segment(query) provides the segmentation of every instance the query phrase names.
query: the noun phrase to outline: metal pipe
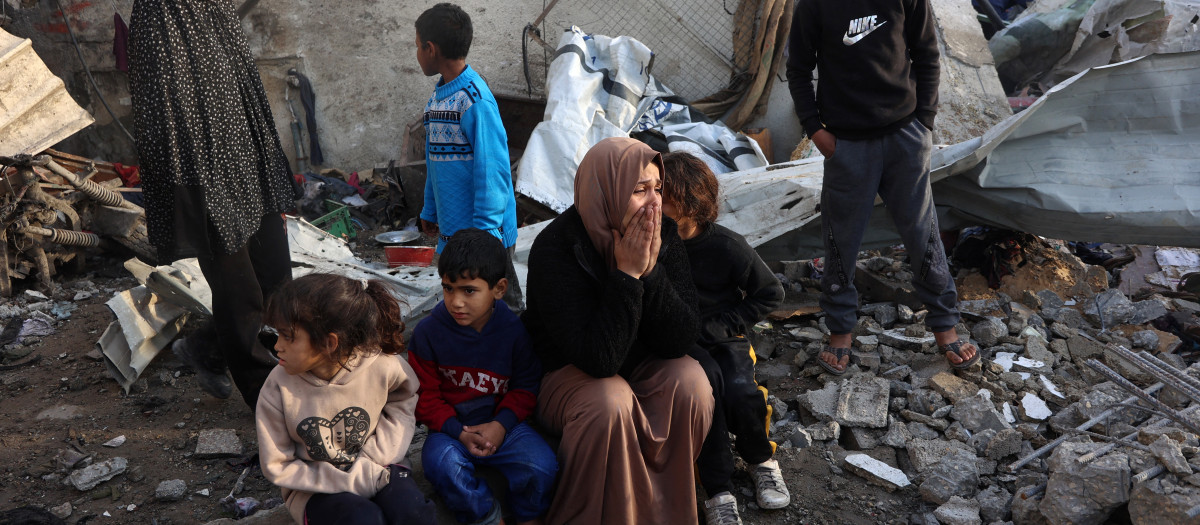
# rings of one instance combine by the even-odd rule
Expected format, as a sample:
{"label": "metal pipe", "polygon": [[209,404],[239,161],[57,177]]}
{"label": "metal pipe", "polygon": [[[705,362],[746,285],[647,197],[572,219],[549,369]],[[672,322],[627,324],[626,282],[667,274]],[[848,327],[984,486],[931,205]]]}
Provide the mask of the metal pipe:
{"label": "metal pipe", "polygon": [[[1020,468],[1052,450],[1067,440],[1071,436],[1067,435],[1063,435],[1048,443],[1039,448],[1029,455],[1014,462],[1006,468],[1011,472],[1015,472]],[[1118,406],[1110,408],[1083,423],[1075,428],[1081,430],[1085,430],[1109,417],[1118,410],[1122,408]],[[1160,382],[1147,387],[1144,392],[1147,394],[1153,394],[1165,386]],[[1126,403],[1130,403],[1138,400],[1138,396],[1130,396],[1121,402],[1122,404]]]}
{"label": "metal pipe", "polygon": [[[1079,463],[1087,463],[1115,449],[1117,445],[1111,443],[1098,449],[1083,455],[1076,459]],[[1146,425],[1143,429],[1149,429],[1158,428],[1166,425],[1170,419],[1164,418]],[[1184,410],[1183,413],[1191,415],[1200,409],[1200,405],[1195,405]],[[1133,439],[1138,435],[1138,431],[1125,435],[1123,439]]]}
{"label": "metal pipe", "polygon": [[1038,485],[1031,487],[1025,491],[1019,493],[1019,498],[1027,500],[1036,497],[1041,494],[1045,491],[1047,487],[1047,483],[1043,483]]}
{"label": "metal pipe", "polygon": [[1200,427],[1179,412],[1167,406],[1143,391],[1127,379],[1095,359],[1089,359],[1086,364],[1093,369],[1127,391],[1153,406],[1167,416],[1186,427],[1195,433],[1200,434]]}

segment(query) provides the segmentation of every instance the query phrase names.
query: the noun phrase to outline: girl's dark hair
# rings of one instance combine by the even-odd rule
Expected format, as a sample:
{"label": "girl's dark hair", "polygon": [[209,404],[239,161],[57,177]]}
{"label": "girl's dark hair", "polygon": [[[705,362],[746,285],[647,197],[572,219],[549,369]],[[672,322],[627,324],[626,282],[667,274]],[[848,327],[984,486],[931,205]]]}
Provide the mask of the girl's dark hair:
{"label": "girl's dark hair", "polygon": [[715,176],[706,163],[688,152],[670,152],[662,155],[664,173],[663,178],[663,199],[673,204],[682,216],[690,218],[703,230],[716,221],[719,209],[718,204],[719,184]]}
{"label": "girl's dark hair", "polygon": [[[290,336],[298,326],[309,334],[313,347],[332,361],[344,365],[357,353],[373,353],[377,350],[387,354],[397,354],[405,350],[403,335],[405,328],[401,315],[400,306],[389,285],[380,280],[368,280],[365,289],[362,281],[332,274],[314,273],[293,280],[280,287],[268,300],[263,323],[273,327],[283,335]],[[330,333],[338,335],[337,348],[323,348],[323,340]]]}
{"label": "girl's dark hair", "polygon": [[468,14],[457,5],[449,3],[439,3],[425,11],[418,17],[415,23],[415,28],[421,42],[432,42],[438,46],[443,57],[447,59],[466,58],[473,39],[473,29],[471,20]]}

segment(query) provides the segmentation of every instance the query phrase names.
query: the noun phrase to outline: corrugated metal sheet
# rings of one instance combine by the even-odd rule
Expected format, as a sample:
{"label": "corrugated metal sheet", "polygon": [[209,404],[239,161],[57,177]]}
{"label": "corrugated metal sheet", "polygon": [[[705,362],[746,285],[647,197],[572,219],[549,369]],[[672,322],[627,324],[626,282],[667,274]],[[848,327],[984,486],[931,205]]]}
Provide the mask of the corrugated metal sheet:
{"label": "corrugated metal sheet", "polygon": [[61,79],[52,74],[33,49],[31,40],[19,38],[0,29],[0,155],[9,156],[21,153],[36,154],[91,124],[94,120],[91,115],[76,103],[67,92]]}

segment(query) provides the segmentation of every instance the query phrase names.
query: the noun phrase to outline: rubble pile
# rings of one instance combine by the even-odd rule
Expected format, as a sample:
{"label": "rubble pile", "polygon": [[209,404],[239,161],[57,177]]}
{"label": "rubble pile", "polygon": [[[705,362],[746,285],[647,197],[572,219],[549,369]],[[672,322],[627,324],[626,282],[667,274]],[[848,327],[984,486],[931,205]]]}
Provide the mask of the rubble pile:
{"label": "rubble pile", "polygon": [[[961,338],[970,338],[982,351],[981,365],[953,371],[922,323],[926,313],[895,302],[865,303],[853,333],[856,347],[846,377],[829,376],[815,361],[829,332],[821,318],[784,325],[777,345],[799,350],[793,362],[805,376],[824,384],[799,395],[793,403],[777,400],[771,436],[782,448],[824,447],[836,473],[841,468],[888,490],[912,491],[929,509],[910,516],[910,523],[975,524],[1102,523],[1119,513],[1137,524],[1194,523],[1200,511],[1200,418],[1193,415],[1200,400],[1200,369],[1173,351],[1180,339],[1151,325],[1170,316],[1183,325],[1195,325],[1200,303],[1156,294],[1135,301],[1116,289],[1065,297],[1054,290],[1025,290],[1017,298],[995,291],[990,298],[960,302],[963,318],[957,329]],[[896,268],[867,257],[859,270],[878,272]],[[1066,285],[1069,289],[1085,292],[1089,287]],[[1144,401],[1129,390],[1146,391]]]}

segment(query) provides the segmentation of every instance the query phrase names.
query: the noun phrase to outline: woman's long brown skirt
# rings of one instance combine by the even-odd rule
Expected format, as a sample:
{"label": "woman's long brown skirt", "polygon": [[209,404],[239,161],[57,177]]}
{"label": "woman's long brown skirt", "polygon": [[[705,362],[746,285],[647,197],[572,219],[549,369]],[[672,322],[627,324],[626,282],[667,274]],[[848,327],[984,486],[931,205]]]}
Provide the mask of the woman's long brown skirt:
{"label": "woman's long brown skirt", "polygon": [[563,436],[558,449],[560,476],[557,492],[546,518],[547,524],[697,524],[697,506],[693,464],[711,424],[714,402],[711,387],[700,365],[690,357],[666,360],[650,359],[634,369],[628,381],[622,377],[595,378],[570,365],[545,375],[539,398],[539,415],[543,423]]}

